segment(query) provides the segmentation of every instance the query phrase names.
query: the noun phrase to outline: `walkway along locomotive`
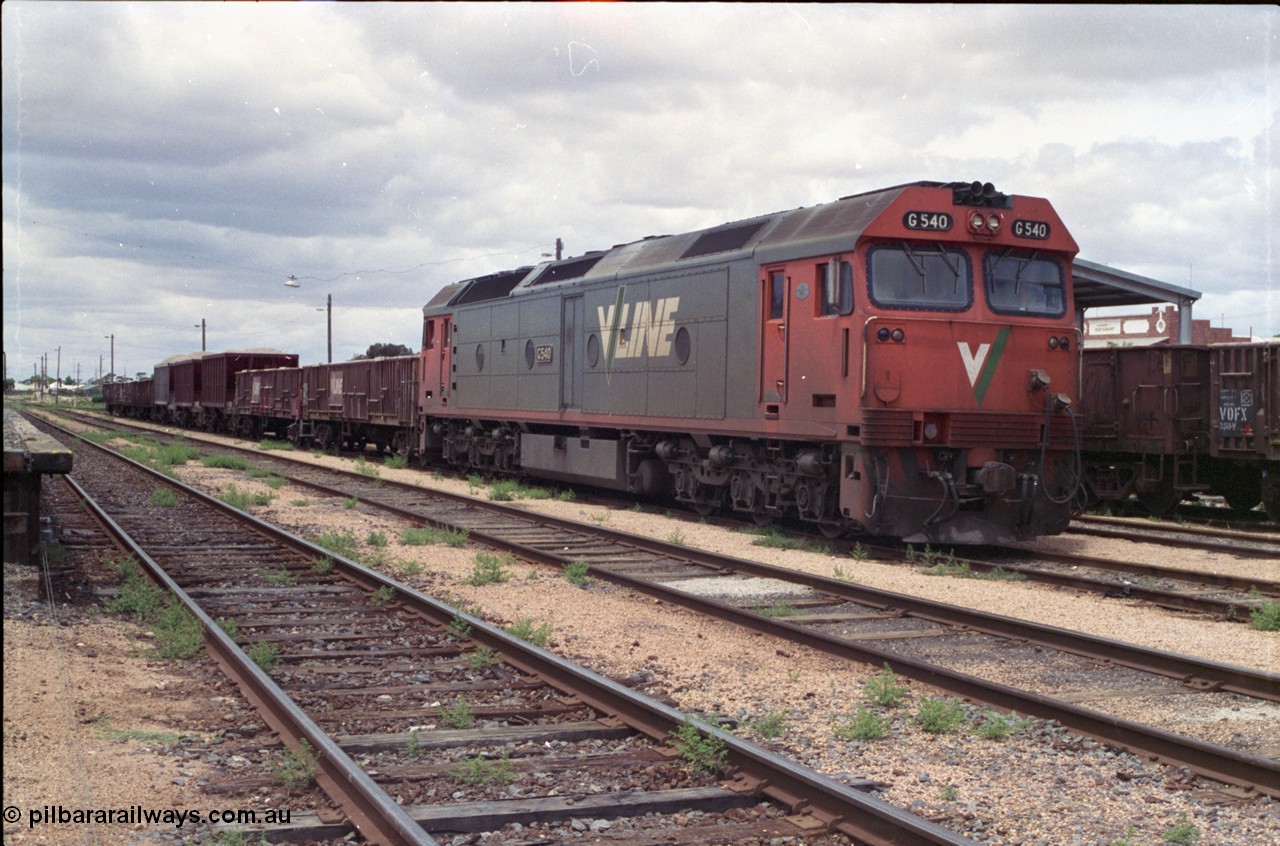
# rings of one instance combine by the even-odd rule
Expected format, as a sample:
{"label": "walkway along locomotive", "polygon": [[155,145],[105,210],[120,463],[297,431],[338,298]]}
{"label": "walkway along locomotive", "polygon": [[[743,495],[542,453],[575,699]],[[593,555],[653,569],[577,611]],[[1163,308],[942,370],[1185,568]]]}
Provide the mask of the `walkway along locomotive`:
{"label": "walkway along locomotive", "polygon": [[989,184],[918,182],[679,235],[652,237],[575,257],[447,285],[425,308],[419,379],[419,451],[472,470],[564,480],[676,499],[705,514],[725,506],[763,522],[795,516],[832,535],[854,530],[932,543],[988,543],[1060,532],[1074,513],[1081,478],[1071,396],[1079,382],[1079,340],[1069,272],[1077,246],[1046,199],[1000,194]]}

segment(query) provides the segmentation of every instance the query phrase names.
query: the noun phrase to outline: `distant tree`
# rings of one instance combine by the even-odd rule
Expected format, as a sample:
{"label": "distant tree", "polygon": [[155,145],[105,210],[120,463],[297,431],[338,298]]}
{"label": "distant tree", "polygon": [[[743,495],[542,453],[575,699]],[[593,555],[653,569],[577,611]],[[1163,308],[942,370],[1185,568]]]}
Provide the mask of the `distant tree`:
{"label": "distant tree", "polygon": [[67,376],[62,378],[62,384],[67,385],[73,386],[78,384],[77,380],[73,377]]}
{"label": "distant tree", "polygon": [[9,392],[14,391],[16,386],[15,379],[11,377],[4,379],[4,391]]}
{"label": "distant tree", "polygon": [[148,378],[149,374],[145,372],[140,371],[135,374],[135,380],[142,380]]}
{"label": "distant tree", "polygon": [[354,360],[372,359],[382,357],[413,355],[413,350],[401,344],[383,343],[374,343],[369,346],[365,354],[355,356]]}

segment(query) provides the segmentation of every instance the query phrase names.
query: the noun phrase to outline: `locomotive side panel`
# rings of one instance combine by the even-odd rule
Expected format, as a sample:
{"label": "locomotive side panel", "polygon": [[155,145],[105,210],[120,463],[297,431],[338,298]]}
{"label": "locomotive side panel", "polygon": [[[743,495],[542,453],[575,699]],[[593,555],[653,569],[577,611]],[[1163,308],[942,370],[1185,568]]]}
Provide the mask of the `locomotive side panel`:
{"label": "locomotive side panel", "polygon": [[[513,384],[509,390],[500,391],[494,386],[492,400],[501,408],[515,401],[517,408],[546,412],[557,411],[561,408],[561,360],[559,339],[561,332],[561,307],[558,297],[543,297],[495,307],[495,314],[506,312],[518,318],[508,332],[498,335],[497,345],[506,345],[506,352],[497,356],[510,362]],[[555,351],[549,356],[546,352],[547,348]]]}

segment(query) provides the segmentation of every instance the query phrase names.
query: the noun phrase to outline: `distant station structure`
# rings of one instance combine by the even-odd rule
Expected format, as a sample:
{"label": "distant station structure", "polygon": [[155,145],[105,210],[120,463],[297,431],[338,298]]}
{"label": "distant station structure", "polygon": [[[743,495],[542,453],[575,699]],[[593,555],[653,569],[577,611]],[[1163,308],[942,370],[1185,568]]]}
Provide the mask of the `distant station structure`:
{"label": "distant station structure", "polygon": [[1198,345],[1250,341],[1248,336],[1237,336],[1231,328],[1213,328],[1208,320],[1195,320],[1192,315],[1193,304],[1202,296],[1200,292],[1077,258],[1072,264],[1077,307],[1083,309],[1124,306],[1153,305],[1148,313],[1091,317],[1086,314],[1082,327],[1084,348],[1114,346],[1150,346],[1166,344]]}
{"label": "distant station structure", "polygon": [[4,563],[37,564],[41,538],[41,486],[43,476],[67,474],[72,470],[73,453],[56,440],[40,432],[13,409],[6,406],[4,412]]}

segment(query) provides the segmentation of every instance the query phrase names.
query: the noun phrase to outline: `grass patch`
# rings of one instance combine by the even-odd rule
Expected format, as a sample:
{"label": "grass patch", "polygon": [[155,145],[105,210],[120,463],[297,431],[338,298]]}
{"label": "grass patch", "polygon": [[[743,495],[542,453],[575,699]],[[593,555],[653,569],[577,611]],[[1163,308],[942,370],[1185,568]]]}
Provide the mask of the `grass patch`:
{"label": "grass patch", "polygon": [[779,618],[794,616],[799,613],[795,607],[785,600],[776,600],[767,606],[759,605],[754,606],[752,610],[756,613],[766,617]]}
{"label": "grass patch", "polygon": [[171,488],[154,488],[150,496],[149,502],[152,506],[165,507],[174,507],[177,503],[176,496]]}
{"label": "grass patch", "polygon": [[164,594],[147,580],[137,562],[132,556],[126,556],[108,565],[121,581],[121,585],[116,597],[105,604],[107,612],[131,615],[138,622],[145,622],[164,605]]}
{"label": "grass patch", "polygon": [[186,660],[197,654],[204,645],[204,631],[201,622],[179,602],[170,600],[159,614],[154,626],[157,642],[154,655],[163,660]]}
{"label": "grass patch", "polygon": [[880,672],[864,684],[864,698],[876,706],[892,708],[898,706],[907,694],[909,690],[906,686],[899,684],[896,676],[887,661]]}
{"label": "grass patch", "polygon": [[481,645],[468,654],[468,668],[474,671],[478,671],[497,664],[500,660],[500,656],[498,652],[488,647]]}
{"label": "grass patch", "polygon": [[1164,832],[1162,838],[1164,842],[1186,846],[1200,842],[1200,835],[1197,827],[1189,820],[1185,812],[1180,815],[1179,822]]}
{"label": "grass patch", "polygon": [[264,671],[269,671],[279,666],[281,662],[278,647],[274,644],[259,640],[246,649],[247,656],[252,660]]}
{"label": "grass patch", "polygon": [[385,605],[391,602],[395,597],[395,591],[390,585],[382,585],[373,592],[372,598],[375,603],[381,605]]}
{"label": "grass patch", "polygon": [[821,554],[831,554],[831,548],[828,544],[824,544],[800,537],[793,537],[774,527],[755,531],[756,537],[752,542],[753,545],[776,549],[805,551]]}
{"label": "grass patch", "polygon": [[553,625],[549,622],[545,622],[540,625],[535,626],[531,618],[520,618],[511,626],[505,629],[508,633],[536,646],[544,648],[549,644],[550,637],[553,632]]}
{"label": "grass patch", "polygon": [[728,752],[725,742],[718,737],[704,734],[696,725],[687,720],[669,735],[668,740],[671,746],[677,751],[684,766],[695,774],[716,775],[723,771],[728,757]]}
{"label": "grass patch", "polygon": [[371,531],[368,535],[365,542],[367,545],[379,548],[385,548],[388,544],[388,540],[385,534],[379,531]]}
{"label": "grass patch", "polygon": [[251,466],[247,460],[241,456],[220,453],[206,456],[201,460],[204,467],[216,469],[226,469],[244,472],[249,470]]}
{"label": "grass patch", "polygon": [[998,564],[995,568],[985,573],[977,574],[975,578],[994,581],[1024,581],[1028,578],[1024,573],[1016,571],[1008,571]]}
{"label": "grass patch", "polygon": [[311,500],[305,499],[299,499],[291,500],[290,505],[297,507],[307,507],[311,505]]}
{"label": "grass patch", "polygon": [[1270,601],[1265,603],[1251,613],[1251,619],[1250,626],[1255,629],[1266,631],[1280,631],[1280,601]]}
{"label": "grass patch", "polygon": [[358,558],[359,551],[359,544],[352,531],[348,530],[343,532],[329,532],[323,533],[317,537],[315,542],[320,546],[340,556],[350,559]]}
{"label": "grass patch", "polygon": [[227,490],[221,498],[222,502],[242,511],[252,507],[267,506],[274,498],[273,494],[266,493],[256,493],[248,491],[242,491],[234,485],[229,485]]}
{"label": "grass patch", "polygon": [[465,698],[461,697],[450,709],[439,708],[439,714],[440,720],[443,725],[453,729],[468,729],[473,727],[476,721]]}
{"label": "grass patch", "polygon": [[949,697],[933,697],[923,700],[915,718],[923,731],[935,734],[943,734],[954,733],[965,720],[965,711],[960,701]]}
{"label": "grass patch", "polygon": [[469,538],[469,532],[464,529],[444,529],[427,526],[418,528],[407,528],[401,531],[400,541],[403,545],[416,546],[442,544],[457,548],[465,546]]}
{"label": "grass patch", "polygon": [[297,579],[295,575],[286,568],[282,566],[279,570],[267,572],[267,570],[260,573],[268,584],[275,586],[289,586],[297,583]]}
{"label": "grass patch", "polygon": [[349,510],[355,508],[359,504],[359,500],[355,497],[348,497],[343,499],[342,503],[344,508]]}
{"label": "grass patch", "polygon": [[865,707],[859,707],[854,714],[837,717],[833,726],[833,733],[839,739],[847,741],[872,740],[881,739],[886,736],[890,725],[890,720]]}
{"label": "grass patch", "polygon": [[401,455],[389,455],[384,460],[384,466],[389,469],[405,469],[408,465],[408,459]]}
{"label": "grass patch", "polygon": [[771,712],[750,723],[751,729],[758,735],[763,738],[772,740],[782,737],[785,732],[787,718],[785,712]]}
{"label": "grass patch", "polygon": [[293,451],[295,448],[292,442],[269,439],[265,439],[260,441],[257,448],[262,451]]}
{"label": "grass patch", "polygon": [[379,480],[381,475],[380,470],[377,466],[367,462],[363,456],[359,456],[355,463],[355,470],[362,475],[375,480]]}
{"label": "grass patch", "polygon": [[498,555],[482,552],[476,554],[472,575],[461,583],[473,586],[481,586],[507,582],[510,578],[508,566],[515,562],[509,552]]}
{"label": "grass patch", "polygon": [[985,739],[994,740],[1001,740],[1027,726],[1031,725],[1034,721],[1029,719],[1025,720],[1018,718],[1016,712],[1006,715],[988,709],[983,715],[983,722],[974,729],[974,734]]}
{"label": "grass patch", "polygon": [[171,732],[159,732],[119,729],[113,727],[107,717],[102,716],[94,724],[99,735],[103,739],[122,742],[130,740],[135,740],[144,745],[175,745],[181,741],[182,735]]}
{"label": "grass patch", "polygon": [[500,759],[488,759],[481,756],[461,760],[447,771],[448,775],[471,785],[509,784],[515,777],[514,770],[506,753]]}
{"label": "grass patch", "polygon": [[589,570],[590,566],[587,562],[571,562],[564,565],[564,572],[567,580],[575,586],[584,587],[588,586],[594,582],[587,574]]}
{"label": "grass patch", "polygon": [[313,560],[313,570],[320,574],[326,575],[332,572],[334,565],[332,558],[327,556]]}
{"label": "grass patch", "polygon": [[290,791],[309,785],[318,771],[319,754],[307,740],[303,739],[298,750],[286,750],[280,760],[269,765],[270,772]]}

